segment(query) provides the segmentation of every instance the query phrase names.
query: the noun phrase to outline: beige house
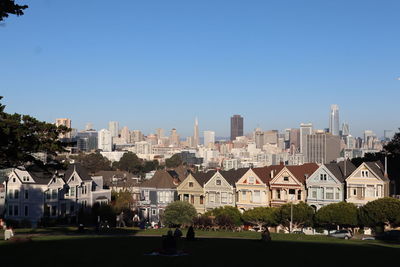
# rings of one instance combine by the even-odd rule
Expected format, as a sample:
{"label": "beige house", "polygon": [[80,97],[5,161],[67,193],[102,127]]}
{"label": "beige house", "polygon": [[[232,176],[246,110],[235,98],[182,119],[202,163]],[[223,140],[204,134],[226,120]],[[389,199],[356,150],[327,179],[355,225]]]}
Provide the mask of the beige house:
{"label": "beige house", "polygon": [[360,206],[365,204],[370,201],[389,196],[389,180],[381,163],[377,161],[378,162],[365,162],[360,165],[346,180],[347,193],[346,202],[354,203],[355,205]]}
{"label": "beige house", "polygon": [[257,207],[266,207],[270,206],[270,199],[271,199],[269,187],[269,183],[270,179],[280,171],[284,166],[282,165],[275,165],[259,168],[249,169],[236,183],[237,200],[236,204],[239,210],[243,211]]}
{"label": "beige house", "polygon": [[196,209],[199,214],[203,214],[205,211],[205,198],[204,185],[214,174],[214,172],[209,172],[207,173],[201,173],[189,174],[186,178],[177,188],[178,194],[180,201],[185,201],[191,203]]}
{"label": "beige house", "polygon": [[310,176],[317,170],[319,166],[315,163],[305,163],[307,164],[292,166],[286,166],[270,181],[271,199],[271,207],[277,207],[290,202],[294,203],[305,202],[307,197],[305,183],[306,179]]}

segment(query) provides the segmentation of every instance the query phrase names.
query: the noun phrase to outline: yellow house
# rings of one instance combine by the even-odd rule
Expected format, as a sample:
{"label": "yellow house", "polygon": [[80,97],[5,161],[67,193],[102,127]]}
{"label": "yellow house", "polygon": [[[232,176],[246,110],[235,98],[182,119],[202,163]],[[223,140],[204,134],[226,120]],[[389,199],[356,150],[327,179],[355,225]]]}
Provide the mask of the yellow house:
{"label": "yellow house", "polygon": [[196,173],[194,174],[190,173],[185,179],[177,188],[178,196],[181,201],[185,201],[191,203],[196,209],[199,214],[203,214],[205,211],[205,201],[204,184],[213,176],[214,172],[210,172],[206,173]]}
{"label": "yellow house", "polygon": [[346,202],[354,203],[355,205],[360,206],[365,204],[370,201],[389,196],[389,180],[381,163],[379,161],[375,162],[365,162],[360,165],[346,180],[347,193]]}
{"label": "yellow house", "polygon": [[236,204],[239,210],[243,211],[257,207],[266,207],[270,206],[270,196],[269,183],[270,179],[274,177],[284,166],[282,165],[274,165],[260,168],[252,168],[247,171],[236,183],[237,200]]}

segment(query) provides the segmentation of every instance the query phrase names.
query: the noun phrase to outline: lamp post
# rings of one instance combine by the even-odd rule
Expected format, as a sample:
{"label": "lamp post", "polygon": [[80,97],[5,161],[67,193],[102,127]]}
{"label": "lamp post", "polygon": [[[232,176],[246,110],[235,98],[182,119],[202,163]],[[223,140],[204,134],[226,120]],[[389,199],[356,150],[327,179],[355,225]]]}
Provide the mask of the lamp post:
{"label": "lamp post", "polygon": [[292,233],[293,221],[293,203],[294,195],[289,195],[291,202],[291,207],[290,222],[290,230],[289,228],[290,233]]}

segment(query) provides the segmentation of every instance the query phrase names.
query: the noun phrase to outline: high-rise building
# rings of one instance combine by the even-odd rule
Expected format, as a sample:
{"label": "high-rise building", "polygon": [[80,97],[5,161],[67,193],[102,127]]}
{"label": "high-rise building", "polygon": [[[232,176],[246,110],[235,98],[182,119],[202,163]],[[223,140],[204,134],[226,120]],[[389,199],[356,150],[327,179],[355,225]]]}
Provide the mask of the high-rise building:
{"label": "high-rise building", "polygon": [[294,146],[295,151],[300,152],[300,129],[291,129],[290,132],[290,141],[289,139],[290,146]]}
{"label": "high-rise building", "polygon": [[346,136],[350,135],[350,133],[349,124],[347,123],[342,123],[342,136]]}
{"label": "high-rise building", "polygon": [[212,146],[214,145],[215,141],[215,132],[213,131],[204,131],[204,145],[205,147]]}
{"label": "high-rise building", "polygon": [[198,120],[196,117],[194,127],[193,144],[192,143],[193,147],[197,148],[197,146],[198,146],[200,142],[199,141],[199,131]]}
{"label": "high-rise building", "polygon": [[170,145],[175,146],[179,146],[180,142],[180,137],[175,128],[174,127],[171,131],[170,138]]}
{"label": "high-rise building", "polygon": [[306,158],[307,162],[313,162],[322,164],[329,163],[338,159],[340,155],[340,137],[329,133],[321,132],[317,132],[312,134],[307,135],[307,154]]}
{"label": "high-rise building", "polygon": [[307,159],[307,135],[309,135],[313,133],[313,127],[312,123],[301,123],[300,126],[300,153],[302,153],[306,162]]}
{"label": "high-rise building", "polygon": [[256,146],[256,148],[261,149],[263,148],[264,142],[264,132],[260,129],[256,129],[256,131],[254,133],[254,138]]}
{"label": "high-rise building", "polygon": [[78,132],[76,137],[77,139],[77,147],[79,151],[87,152],[97,150],[98,148],[98,132],[92,129],[91,129],[83,131],[79,132]]}
{"label": "high-rise building", "polygon": [[[60,126],[64,126],[68,128],[71,128],[71,120],[67,118],[59,118],[58,120],[57,118],[55,123],[57,127]],[[59,137],[60,139],[65,138],[71,138],[71,132],[68,132],[64,134],[60,134]]]}
{"label": "high-rise building", "polygon": [[329,121],[329,132],[333,135],[339,135],[339,109],[338,105],[334,104],[331,106]]}
{"label": "high-rise building", "polygon": [[162,139],[164,136],[164,129],[160,128],[157,128],[156,130],[156,134],[158,138],[158,139]]}
{"label": "high-rise building", "polygon": [[104,152],[111,152],[112,150],[112,138],[111,133],[110,131],[106,129],[103,129],[98,132],[98,148]]}
{"label": "high-rise building", "polygon": [[110,121],[109,124],[109,130],[111,134],[112,137],[118,137],[119,133],[119,123],[116,121]]}
{"label": "high-rise building", "polygon": [[235,115],[231,117],[231,139],[232,141],[236,139],[236,137],[245,135],[244,134],[244,118],[239,115]]}
{"label": "high-rise building", "polygon": [[264,144],[277,144],[278,142],[278,130],[269,130],[264,132]]}
{"label": "high-rise building", "polygon": [[129,128],[126,126],[122,128],[121,131],[121,137],[127,144],[131,143],[131,138]]}
{"label": "high-rise building", "polygon": [[131,140],[130,138],[131,143],[134,143],[144,141],[144,136],[140,130],[132,130],[130,134],[131,136]]}

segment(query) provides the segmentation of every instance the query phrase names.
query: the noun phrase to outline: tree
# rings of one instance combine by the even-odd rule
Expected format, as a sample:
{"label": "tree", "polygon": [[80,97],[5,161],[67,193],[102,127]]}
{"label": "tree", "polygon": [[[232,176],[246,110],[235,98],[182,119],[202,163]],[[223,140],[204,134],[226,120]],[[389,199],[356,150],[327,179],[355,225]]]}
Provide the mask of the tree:
{"label": "tree", "polygon": [[131,173],[139,173],[142,168],[142,163],[140,159],[138,158],[136,154],[131,152],[127,152],[126,154],[125,152],[119,162],[116,162],[114,166],[118,169],[120,170],[127,171]]}
{"label": "tree", "polygon": [[[396,132],[394,136],[389,143],[384,146],[384,150],[388,153],[399,156],[400,154],[400,132]],[[400,131],[400,128],[399,129]]]}
{"label": "tree", "polygon": [[[44,152],[50,155],[55,156],[57,152],[64,151],[63,144],[58,140],[59,134],[66,133],[71,130],[64,126],[57,126],[53,124],[39,121],[29,115],[11,114],[4,112],[5,106],[0,103],[0,168],[16,167],[31,162],[37,161],[32,154],[39,152]],[[2,98],[0,95],[0,101]]]}
{"label": "tree", "polygon": [[[293,204],[293,227],[296,228],[301,228],[309,226],[312,226],[313,222],[314,213],[314,209],[305,203],[301,202],[297,204]],[[286,204],[282,206],[281,206],[278,211],[277,213],[278,217],[278,223],[282,224],[285,228],[289,230],[290,226],[291,214],[291,204]]]}
{"label": "tree", "polygon": [[400,225],[400,200],[388,197],[386,197],[369,202],[360,208],[359,213],[359,219],[361,224],[365,226],[372,227],[381,227],[383,230],[385,226],[395,227]]}
{"label": "tree", "polygon": [[343,228],[344,227],[354,227],[358,225],[358,214],[357,207],[351,203],[342,202],[338,203],[330,204],[323,207],[317,211],[315,218],[316,223],[329,229],[334,229],[338,226]]}
{"label": "tree", "polygon": [[224,206],[226,207],[222,207],[216,208],[206,213],[205,215],[210,216],[214,216],[215,218],[215,222],[220,226],[229,227],[242,225],[242,220],[240,211],[235,207],[229,206]]}
{"label": "tree", "polygon": [[166,207],[166,208],[164,212],[164,222],[165,224],[170,226],[179,225],[188,225],[192,223],[193,222],[193,218],[197,216],[197,212],[193,205],[187,202],[180,201],[176,201],[171,203]]}
{"label": "tree", "polygon": [[257,225],[260,229],[263,225],[272,226],[277,225],[277,209],[275,208],[263,207],[258,207],[251,209],[244,212],[242,216],[242,219],[246,222]]}
{"label": "tree", "polygon": [[20,16],[24,14],[23,11],[24,10],[29,7],[26,5],[21,5],[15,4],[15,1],[13,0],[1,0],[0,3],[0,21],[2,21],[9,16],[9,14]]}
{"label": "tree", "polygon": [[111,162],[106,158],[101,155],[101,154],[97,152],[98,153],[84,154],[80,154],[76,157],[70,157],[74,159],[78,163],[79,163],[86,169],[91,173],[95,173],[99,171],[105,171],[112,170],[111,166]]}
{"label": "tree", "polygon": [[159,163],[158,160],[154,160],[152,161],[145,161],[143,168],[143,172],[146,173],[150,172],[151,171],[155,170],[159,167]]}
{"label": "tree", "polygon": [[165,161],[167,169],[168,168],[175,168],[181,165],[182,165],[183,162],[181,156],[178,154],[174,154],[173,156]]}
{"label": "tree", "polygon": [[112,192],[112,195],[114,206],[117,212],[120,212],[127,209],[131,209],[131,208],[134,203],[134,201],[132,195],[129,191],[121,191],[119,192]]}

